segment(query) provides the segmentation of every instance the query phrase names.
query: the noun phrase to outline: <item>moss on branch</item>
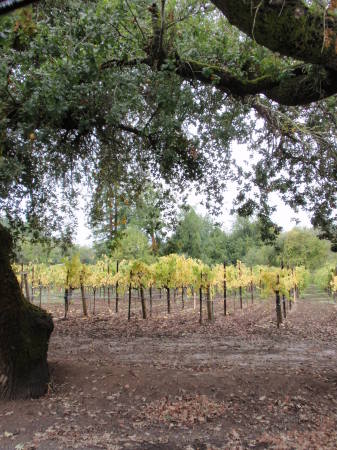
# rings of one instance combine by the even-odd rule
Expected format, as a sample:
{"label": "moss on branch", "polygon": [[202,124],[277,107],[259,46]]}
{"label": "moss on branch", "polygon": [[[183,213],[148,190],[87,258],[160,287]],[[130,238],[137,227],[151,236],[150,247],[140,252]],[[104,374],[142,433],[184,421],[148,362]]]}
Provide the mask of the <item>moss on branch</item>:
{"label": "moss on branch", "polygon": [[309,7],[303,0],[286,0],[282,1],[258,0],[211,0],[215,5],[223,12],[231,24],[253,38],[260,44],[275,52],[309,63],[322,65],[337,71],[337,19],[335,14],[326,13],[324,9],[315,4]]}
{"label": "moss on branch", "polygon": [[178,62],[176,73],[186,79],[197,80],[205,84],[209,84],[222,91],[231,95],[239,97],[244,97],[254,95],[263,94],[272,100],[278,103],[290,106],[310,104],[310,103],[332,95],[337,92],[337,75],[334,71],[326,70],[315,70],[310,66],[299,66],[289,70],[281,76],[264,75],[253,79],[243,79],[234,75],[225,69],[193,60]]}

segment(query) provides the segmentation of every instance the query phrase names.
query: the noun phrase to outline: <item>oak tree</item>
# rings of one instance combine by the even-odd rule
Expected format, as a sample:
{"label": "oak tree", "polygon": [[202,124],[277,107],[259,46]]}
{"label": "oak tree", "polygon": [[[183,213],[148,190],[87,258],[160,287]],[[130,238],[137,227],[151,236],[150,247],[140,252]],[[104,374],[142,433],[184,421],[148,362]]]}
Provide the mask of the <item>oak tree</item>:
{"label": "oak tree", "polygon": [[[243,216],[256,212],[267,231],[271,229],[269,195],[276,191],[293,208],[301,207],[309,211],[314,225],[337,245],[336,219],[337,165],[336,151],[337,33],[336,2],[313,0],[180,0],[129,0],[41,1],[11,14],[2,14],[26,2],[6,0],[0,4],[0,209],[14,229],[19,224],[31,227],[35,233],[70,235],[73,223],[71,212],[80,187],[99,165],[105,156],[103,150],[108,148],[110,161],[123,159],[123,172],[137,184],[147,170],[153,179],[164,181],[173,191],[182,192],[190,186],[204,194],[209,207],[219,208],[228,183],[238,182],[238,192],[235,207]],[[237,142],[247,145],[252,157],[252,164],[246,167],[237,163],[232,152]],[[12,283],[12,294],[18,301],[10,303],[14,315],[23,308],[23,300]],[[0,364],[8,366],[5,349],[0,346]],[[7,298],[1,286],[0,309]],[[12,276],[8,264],[4,276]],[[94,178],[94,191],[101,179]]]}

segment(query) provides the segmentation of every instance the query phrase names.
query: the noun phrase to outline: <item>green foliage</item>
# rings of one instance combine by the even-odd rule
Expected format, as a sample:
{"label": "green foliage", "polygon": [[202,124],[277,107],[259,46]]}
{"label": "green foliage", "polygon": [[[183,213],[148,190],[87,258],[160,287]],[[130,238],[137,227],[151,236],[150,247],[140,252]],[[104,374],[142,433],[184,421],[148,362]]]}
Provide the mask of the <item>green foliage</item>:
{"label": "green foliage", "polygon": [[47,264],[56,264],[61,263],[63,259],[66,255],[70,256],[76,254],[78,254],[82,262],[86,264],[94,263],[96,258],[94,250],[88,246],[72,245],[65,248],[58,241],[36,242],[28,235],[19,240],[16,244],[15,262],[27,264],[30,263],[38,264],[42,263]]}
{"label": "green foliage", "polygon": [[317,235],[313,230],[296,228],[282,235],[281,235],[277,242],[278,254],[278,260],[283,262],[291,266],[298,266],[303,265],[309,269],[314,270],[324,264],[329,256],[330,252],[330,244],[328,241],[320,240]]}
{"label": "green foliage", "polygon": [[149,183],[143,187],[141,194],[137,200],[132,223],[136,225],[145,232],[147,236],[151,241],[151,250],[153,254],[158,254],[159,246],[163,239],[173,220],[173,213],[174,215],[173,205],[174,201],[169,191]]}
{"label": "green foliage", "polygon": [[[167,241],[165,250],[168,254],[173,252],[187,255],[193,258],[199,259],[208,264],[220,264],[226,261],[229,263],[234,263],[238,260],[245,260],[247,255],[247,262],[257,264],[266,264],[275,262],[273,247],[265,246],[262,239],[262,228],[259,221],[252,221],[246,218],[237,218],[230,233],[225,233],[218,225],[214,225],[208,217],[203,217],[197,214],[192,207],[183,213],[174,233]],[[252,252],[262,253],[254,259]],[[261,255],[264,251],[265,255]]]}
{"label": "green foliage", "polygon": [[125,231],[122,238],[119,240],[118,245],[112,254],[112,258],[119,260],[128,260],[135,259],[144,261],[149,263],[149,262],[153,261],[153,257],[151,254],[149,243],[146,235],[134,226],[129,226]]}
{"label": "green foliage", "polygon": [[[79,184],[89,180],[93,191],[92,212],[99,219],[102,202],[106,202],[105,189],[115,183],[126,193],[138,194],[148,180],[164,180],[171,192],[183,192],[194,183],[200,193],[206,195],[208,207],[220,210],[225,184],[235,181],[240,182],[236,207],[243,213],[258,211],[266,224],[272,209],[268,207],[268,197],[271,191],[278,191],[292,207],[302,206],[313,213],[314,221],[328,237],[335,239],[335,197],[336,193],[335,126],[336,104],[335,98],[304,108],[287,108],[268,101],[265,97],[242,94],[223,87],[219,81],[235,78],[235,85],[254,85],[261,80],[270,80],[272,84],[289,80],[298,72],[308,76],[314,74],[318,87],[324,78],[321,68],[294,66],[294,61],[271,52],[236,30],[212,5],[197,1],[167,1],[163,17],[152,21],[150,0],[104,1],[56,0],[1,19],[0,56],[0,206],[13,225],[24,222],[37,232],[45,230],[51,235],[60,229],[68,239],[73,229],[72,211]],[[231,154],[233,142],[247,143],[259,162],[247,172],[235,165]],[[165,25],[161,32],[162,48],[156,47],[156,26]],[[185,69],[195,62],[200,69],[197,74]],[[191,253],[199,254],[198,241]],[[191,133],[192,126],[197,135]]]}
{"label": "green foliage", "polygon": [[336,292],[336,286],[332,285],[335,278],[337,265],[337,261],[336,259],[335,263],[330,263],[326,264],[315,271],[313,275],[313,280],[315,284],[323,290],[328,290],[326,289],[333,288]]}
{"label": "green foliage", "polygon": [[189,208],[184,214],[175,231],[174,235],[169,240],[166,246],[165,253],[174,253],[185,254],[196,259],[201,259],[203,255],[202,240],[202,235],[205,230],[206,221],[195,212],[193,208]]}
{"label": "green foliage", "polygon": [[[35,274],[39,274],[39,285],[52,287],[79,288],[80,284],[95,289],[103,286],[107,287],[117,285],[121,293],[126,291],[131,286],[148,288],[154,286],[167,289],[186,288],[201,289],[205,290],[210,288],[211,293],[223,291],[225,275],[223,264],[211,267],[201,261],[175,254],[171,254],[159,258],[156,262],[150,265],[140,260],[121,261],[118,272],[116,261],[105,256],[94,265],[82,265],[77,254],[70,258],[66,259],[63,264],[50,266],[42,265],[26,267],[29,277],[29,281],[32,282],[33,270]],[[258,266],[250,269],[238,260],[236,265],[226,265],[226,284],[228,291],[234,291],[239,288],[246,289],[254,285],[264,295],[269,296],[278,290],[288,296],[291,290],[297,286],[301,291],[307,286],[309,279],[309,273],[303,266],[290,269],[276,267]],[[13,266],[14,271],[19,278],[20,275],[20,266]]]}
{"label": "green foliage", "polygon": [[246,253],[243,258],[244,263],[249,267],[257,265],[264,265],[262,266],[271,265],[276,265],[276,249],[274,246],[268,245],[257,246],[253,245],[254,246],[248,247],[247,246]]}
{"label": "green foliage", "polygon": [[65,287],[79,288],[80,286],[80,278],[82,269],[82,265],[78,254],[74,254],[71,258],[64,258],[63,263],[64,261],[65,273]]}

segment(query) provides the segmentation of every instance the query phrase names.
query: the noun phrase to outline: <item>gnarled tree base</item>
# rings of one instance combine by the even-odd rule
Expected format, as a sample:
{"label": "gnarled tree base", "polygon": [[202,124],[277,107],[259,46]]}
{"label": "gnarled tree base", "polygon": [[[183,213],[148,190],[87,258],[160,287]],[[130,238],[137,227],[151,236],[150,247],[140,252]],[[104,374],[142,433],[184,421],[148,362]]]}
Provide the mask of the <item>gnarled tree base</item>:
{"label": "gnarled tree base", "polygon": [[38,397],[46,393],[49,381],[49,372],[47,362],[47,355],[49,338],[53,328],[52,318],[47,312],[31,304],[23,297],[17,280],[10,264],[10,255],[12,244],[10,235],[6,229],[0,225],[0,399],[12,399]]}

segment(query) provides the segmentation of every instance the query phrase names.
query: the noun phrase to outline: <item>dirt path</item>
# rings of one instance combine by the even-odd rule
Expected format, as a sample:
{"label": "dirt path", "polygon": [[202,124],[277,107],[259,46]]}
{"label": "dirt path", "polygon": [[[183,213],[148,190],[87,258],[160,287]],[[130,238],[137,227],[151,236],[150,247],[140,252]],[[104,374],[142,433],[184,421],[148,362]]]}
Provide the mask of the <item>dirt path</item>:
{"label": "dirt path", "polygon": [[216,323],[199,325],[197,314],[190,305],[182,312],[177,308],[170,318],[164,315],[164,306],[148,322],[135,317],[128,324],[124,316],[108,315],[101,310],[98,316],[85,319],[79,317],[79,312],[75,307],[67,321],[58,320],[63,313],[57,305],[50,306],[57,321],[51,342],[49,356],[53,382],[48,395],[44,399],[0,404],[0,449],[156,449],[238,449],[242,448],[309,449],[336,449],[337,438],[337,307],[319,292],[320,303],[316,299],[318,293],[311,290],[297,304],[280,330],[274,328],[274,302],[264,301],[224,318],[221,314],[222,308],[221,302],[215,307]]}

